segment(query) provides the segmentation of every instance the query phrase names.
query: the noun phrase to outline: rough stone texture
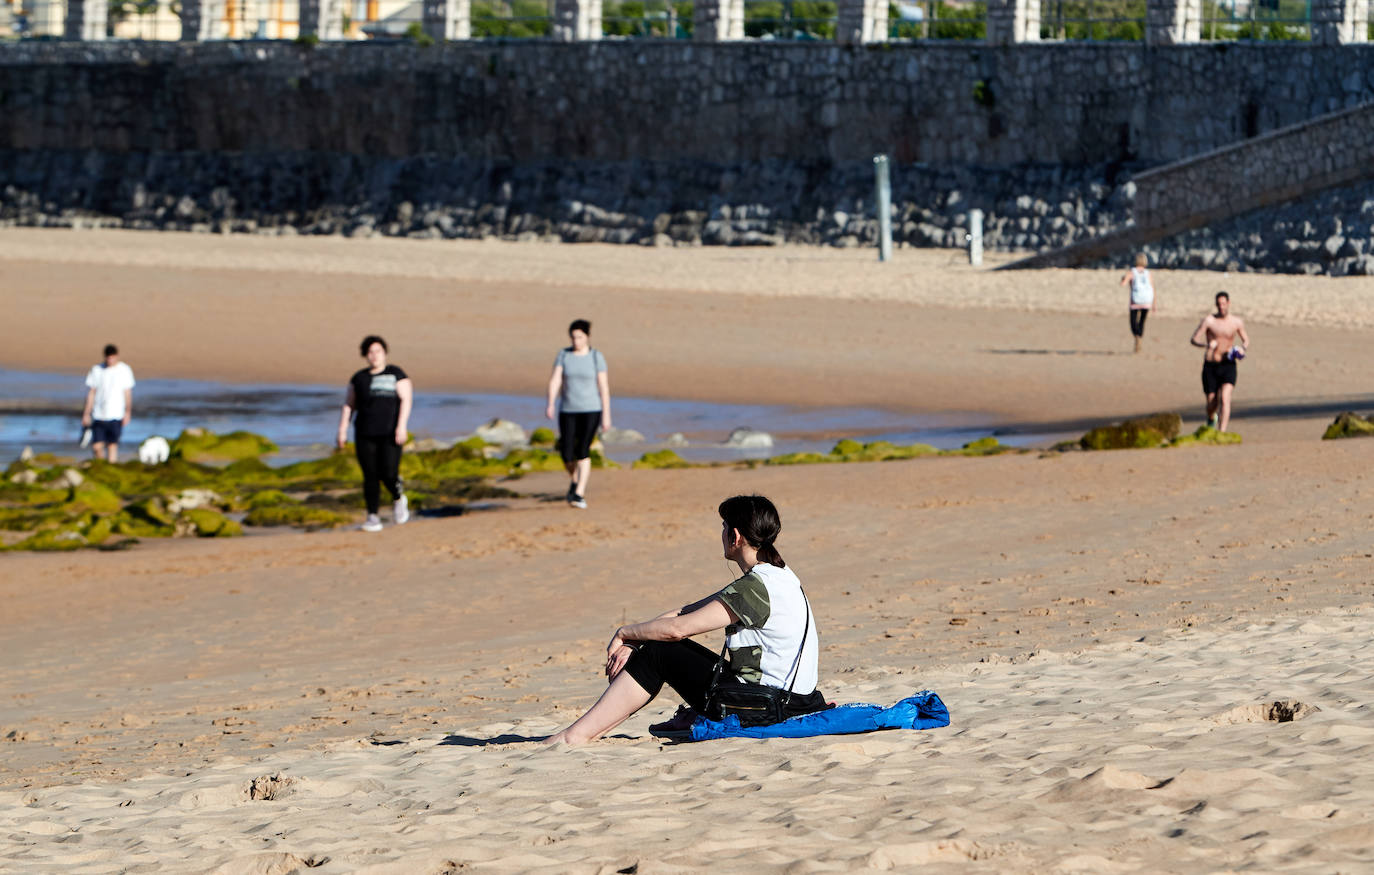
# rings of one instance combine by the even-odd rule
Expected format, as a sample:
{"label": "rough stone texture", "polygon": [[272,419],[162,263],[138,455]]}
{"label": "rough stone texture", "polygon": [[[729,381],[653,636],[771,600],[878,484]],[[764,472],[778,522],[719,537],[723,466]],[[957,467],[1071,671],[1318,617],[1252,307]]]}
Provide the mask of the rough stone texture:
{"label": "rough stone texture", "polygon": [[835,42],[841,45],[861,45],[888,41],[888,0],[838,0]]}
{"label": "rough stone texture", "polygon": [[1201,0],[1147,0],[1147,13],[1145,39],[1148,46],[1168,46],[1184,43],[1196,42],[1200,39],[1202,10]]}
{"label": "rough stone texture", "polygon": [[470,39],[471,33],[471,0],[422,0],[422,25],[425,33],[437,41]]}
{"label": "rough stone texture", "polygon": [[597,40],[602,36],[602,3],[598,0],[554,0],[552,35],[554,40],[562,42]]}
{"label": "rough stone texture", "polygon": [[108,16],[108,0],[66,0],[66,15],[64,23],[64,35],[66,39],[88,41],[105,39]]}
{"label": "rough stone texture", "polygon": [[[1042,253],[1007,267],[1012,268],[1083,265],[1128,250],[1142,248],[1193,229],[1215,229],[1250,212],[1313,197],[1326,190],[1353,187],[1358,192],[1361,181],[1374,178],[1374,102],[1348,110],[1330,114],[1181,161],[1146,170],[1122,187],[1123,198],[1132,200],[1130,223],[1101,237],[1077,241],[1060,250]],[[1256,248],[1267,243],[1260,235],[1236,245],[1255,254],[1238,262],[1257,268],[1284,269]],[[1302,268],[1298,272],[1336,273],[1363,272],[1342,267],[1332,270]],[[1216,252],[1205,256],[1209,263],[1216,260]],[[1333,247],[1327,262],[1337,257]],[[1273,223],[1261,218],[1259,227]],[[1313,259],[1298,263],[1316,265]]]}
{"label": "rough stone texture", "polygon": [[694,5],[693,14],[694,21],[693,32],[694,39],[703,42],[718,42],[744,39],[744,0],[697,0]]}
{"label": "rough stone texture", "polygon": [[[824,44],[609,41],[564,44],[531,41],[517,44],[388,45],[243,43],[66,45],[34,42],[0,46],[0,223],[366,236],[550,238],[658,245],[816,243],[855,247],[875,241],[871,155],[886,151],[893,159],[893,224],[898,245],[963,247],[968,209],[984,210],[986,247],[1031,251],[1061,247],[1128,227],[1135,208],[1160,211],[1155,195],[1198,215],[1255,194],[1256,181],[1277,173],[1315,176],[1332,161],[1349,168],[1374,139],[1360,112],[1333,127],[1277,137],[1266,160],[1236,166],[1223,152],[1171,170],[1177,182],[1146,188],[1153,167],[1374,99],[1374,46],[1236,44],[1157,47],[1106,44],[833,46]],[[1248,268],[1364,272],[1367,250],[1344,206],[1344,232],[1318,241],[1331,258],[1308,258],[1307,235],[1285,261],[1251,251]],[[1198,258],[1188,243],[1176,258],[1213,265],[1218,257]],[[1227,238],[1210,249],[1237,252],[1244,240]],[[1258,225],[1277,229],[1290,220],[1281,211]]]}
{"label": "rough stone texture", "polygon": [[987,0],[986,39],[988,44],[995,46],[1009,46],[1017,43],[1036,42],[1040,40],[1041,13],[1039,0]]}
{"label": "rough stone texture", "polygon": [[509,160],[700,160],[726,164],[778,158],[797,161],[865,160],[885,151],[898,163],[1027,164],[1165,163],[1374,99],[1374,45],[1201,44],[1144,50],[1133,44],[1030,44],[1005,47],[918,44],[859,47],[763,41],[715,44],[602,40],[585,43],[456,43],[435,47],[227,42],[196,44],[107,43],[76,46],[38,42],[0,46],[0,149],[84,148],[105,151],[326,151],[394,157],[428,154]]}
{"label": "rough stone texture", "polygon": [[1312,40],[1317,45],[1335,45],[1368,41],[1368,32],[1370,0],[1313,0],[1311,7],[1311,22]]}

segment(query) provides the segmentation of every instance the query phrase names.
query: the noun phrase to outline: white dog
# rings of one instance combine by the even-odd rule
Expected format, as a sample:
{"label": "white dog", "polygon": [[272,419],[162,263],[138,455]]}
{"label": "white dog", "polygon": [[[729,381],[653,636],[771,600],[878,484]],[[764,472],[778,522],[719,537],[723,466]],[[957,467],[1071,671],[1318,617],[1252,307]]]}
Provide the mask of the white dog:
{"label": "white dog", "polygon": [[164,463],[169,459],[170,448],[166,439],[160,436],[151,436],[139,445],[138,456],[141,463],[148,464],[159,464]]}

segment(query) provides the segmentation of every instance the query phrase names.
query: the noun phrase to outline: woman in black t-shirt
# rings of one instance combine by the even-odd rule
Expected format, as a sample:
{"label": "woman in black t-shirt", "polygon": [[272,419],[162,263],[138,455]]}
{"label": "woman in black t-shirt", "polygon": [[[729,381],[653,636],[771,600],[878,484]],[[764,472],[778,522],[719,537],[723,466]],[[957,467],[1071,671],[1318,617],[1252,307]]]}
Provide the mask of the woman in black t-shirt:
{"label": "woman in black t-shirt", "polygon": [[387,363],[388,346],[380,336],[370,335],[361,342],[360,351],[370,365],[351,377],[342,411],[337,438],[339,448],[346,447],[348,426],[355,410],[354,426],[356,455],[363,473],[365,498],[368,515],[361,528],[370,532],[382,531],[382,524],[378,515],[381,485],[385,485],[393,498],[394,522],[398,525],[408,522],[409,512],[399,473],[402,448],[407,439],[409,417],[413,400],[413,384],[401,368]]}

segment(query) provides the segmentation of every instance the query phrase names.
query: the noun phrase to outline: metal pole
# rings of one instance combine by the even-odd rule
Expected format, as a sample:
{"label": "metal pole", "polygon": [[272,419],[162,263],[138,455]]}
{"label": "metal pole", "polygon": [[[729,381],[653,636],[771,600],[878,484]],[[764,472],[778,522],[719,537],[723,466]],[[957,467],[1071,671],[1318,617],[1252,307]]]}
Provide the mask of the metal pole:
{"label": "metal pole", "polygon": [[978,267],[982,265],[983,257],[983,211],[973,208],[969,213],[969,224],[968,251],[969,263],[973,266]]}
{"label": "metal pole", "polygon": [[888,262],[891,257],[892,236],[891,231],[891,196],[888,155],[884,154],[874,156],[877,209],[879,225],[879,261]]}

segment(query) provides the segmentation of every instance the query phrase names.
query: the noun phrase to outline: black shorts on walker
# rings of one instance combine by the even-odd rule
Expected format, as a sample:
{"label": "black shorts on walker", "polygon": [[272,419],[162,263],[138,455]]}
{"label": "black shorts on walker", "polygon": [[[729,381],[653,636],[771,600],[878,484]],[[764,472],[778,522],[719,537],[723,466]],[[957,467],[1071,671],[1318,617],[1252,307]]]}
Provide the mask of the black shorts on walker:
{"label": "black shorts on walker", "polygon": [[565,463],[570,464],[590,457],[590,448],[601,419],[601,411],[589,412],[559,412],[559,448],[561,456]]}

